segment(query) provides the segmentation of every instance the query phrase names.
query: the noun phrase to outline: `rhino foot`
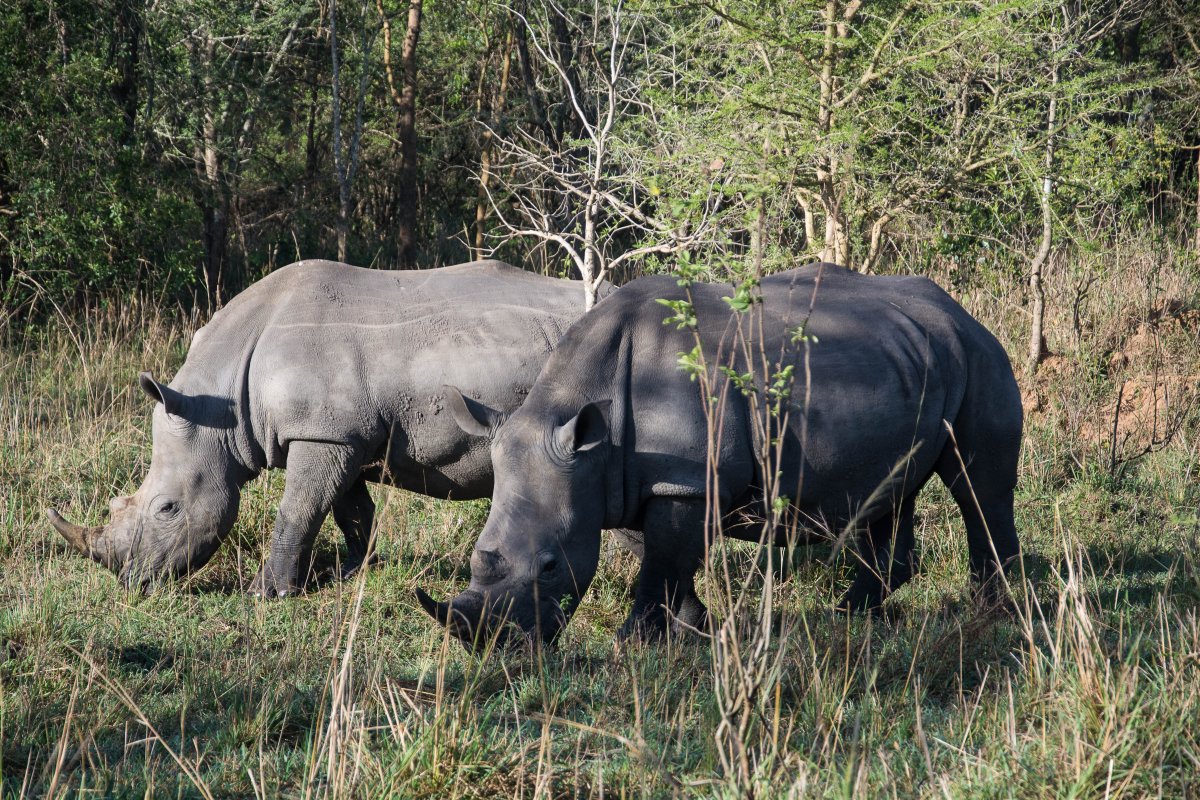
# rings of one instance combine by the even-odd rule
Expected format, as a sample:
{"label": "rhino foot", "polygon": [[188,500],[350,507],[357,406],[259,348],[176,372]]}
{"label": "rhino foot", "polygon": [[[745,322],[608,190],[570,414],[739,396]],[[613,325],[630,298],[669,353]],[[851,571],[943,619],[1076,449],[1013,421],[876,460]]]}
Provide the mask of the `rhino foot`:
{"label": "rhino foot", "polygon": [[698,597],[692,593],[677,602],[675,609],[668,609],[664,604],[636,606],[617,633],[618,641],[630,640],[653,641],[662,639],[669,630],[672,635],[694,634],[707,635],[709,624],[709,613]]}

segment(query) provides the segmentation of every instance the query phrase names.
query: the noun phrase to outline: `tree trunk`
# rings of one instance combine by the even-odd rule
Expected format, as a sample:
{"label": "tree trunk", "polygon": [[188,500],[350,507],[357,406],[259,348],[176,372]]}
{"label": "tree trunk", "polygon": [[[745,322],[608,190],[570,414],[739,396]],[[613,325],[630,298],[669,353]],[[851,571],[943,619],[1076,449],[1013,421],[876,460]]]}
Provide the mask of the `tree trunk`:
{"label": "tree trunk", "polygon": [[371,47],[365,2],[361,10],[361,23],[359,50],[363,60],[358,81],[353,129],[348,147],[344,149],[342,142],[341,83],[340,79],[341,67],[337,26],[337,0],[329,0],[329,25],[332,65],[331,80],[333,129],[333,152],[339,192],[337,231],[338,260],[343,261],[347,260],[347,244],[351,211],[352,189],[359,160],[364,106],[370,71],[368,61]]}
{"label": "tree trunk", "polygon": [[511,26],[507,33],[501,64],[501,73],[499,87],[493,95],[490,111],[491,123],[483,130],[481,138],[480,172],[475,219],[474,250],[474,257],[478,259],[482,257],[486,224],[490,205],[488,192],[491,178],[491,160],[495,126],[502,115],[506,102],[511,63],[511,58],[513,43],[513,33]]}
{"label": "tree trunk", "polygon": [[823,17],[824,25],[823,46],[819,84],[818,130],[822,138],[822,151],[818,157],[816,169],[820,200],[825,219],[824,246],[820,254],[820,261],[840,263],[841,240],[845,235],[845,227],[841,218],[835,181],[836,165],[829,140],[832,127],[834,96],[834,67],[836,59],[837,17],[837,0],[827,0]]}
{"label": "tree trunk", "polygon": [[415,261],[418,193],[418,164],[416,126],[417,65],[416,54],[422,21],[422,0],[409,0],[405,37],[401,53],[402,85],[398,90],[391,62],[391,28],[381,0],[376,0],[376,7],[380,15],[383,34],[383,57],[386,79],[393,102],[397,109],[397,141],[400,147],[399,181],[396,188],[397,206],[397,261],[401,267],[411,267]]}
{"label": "tree trunk", "polygon": [[227,247],[227,210],[222,183],[222,174],[217,139],[217,127],[214,106],[215,92],[212,71],[215,60],[215,40],[207,29],[199,46],[193,49],[193,68],[198,74],[198,81],[205,104],[202,110],[195,155],[199,203],[202,215],[204,258],[201,277],[209,311],[217,309],[224,299],[224,275]]}
{"label": "tree trunk", "polygon": [[549,123],[535,77],[528,47],[526,26],[527,10],[525,1],[521,0],[516,6],[517,14],[523,19],[513,22],[513,30],[522,78],[527,94],[529,112],[532,124],[542,132],[546,140],[554,149],[558,149],[558,141]]}
{"label": "tree trunk", "polygon": [[422,19],[422,0],[409,0],[406,33],[401,56],[401,64],[404,75],[397,124],[397,137],[400,141],[401,155],[400,178],[398,190],[398,211],[397,230],[398,260],[402,266],[409,267],[415,262],[418,193],[417,186],[418,177],[416,123],[417,65],[416,55]]}
{"label": "tree trunk", "polygon": [[1032,375],[1047,351],[1044,335],[1045,296],[1042,278],[1043,268],[1049,257],[1052,245],[1052,231],[1051,196],[1053,188],[1052,172],[1055,142],[1055,129],[1057,106],[1058,65],[1053,65],[1051,76],[1051,94],[1048,105],[1047,134],[1043,163],[1044,171],[1041,188],[1042,236],[1040,246],[1030,266],[1030,286],[1032,298],[1032,318],[1028,352],[1027,372]]}
{"label": "tree trunk", "polygon": [[331,94],[333,137],[333,150],[335,171],[338,184],[338,213],[336,223],[337,261],[345,262],[347,255],[347,247],[350,185],[348,173],[342,151],[341,116],[341,89],[337,26],[337,0],[331,0],[329,8],[329,22],[331,53]]}

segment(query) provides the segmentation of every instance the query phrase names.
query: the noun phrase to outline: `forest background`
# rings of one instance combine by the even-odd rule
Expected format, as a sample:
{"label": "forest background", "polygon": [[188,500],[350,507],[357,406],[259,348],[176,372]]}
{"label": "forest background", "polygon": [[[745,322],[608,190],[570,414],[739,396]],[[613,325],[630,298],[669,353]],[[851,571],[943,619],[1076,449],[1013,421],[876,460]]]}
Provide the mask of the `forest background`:
{"label": "forest background", "polygon": [[384,268],[433,267],[490,255],[554,274],[655,271],[682,257],[711,266],[714,276],[750,265],[773,270],[821,258],[864,270],[929,272],[933,264],[952,270],[955,283],[1002,281],[1032,307],[1042,293],[1032,276],[1054,257],[1088,281],[1097,253],[1130,238],[1200,246],[1200,9],[1180,0],[783,2],[577,3],[353,0],[349,2],[8,1],[0,12],[0,295],[7,313],[25,313],[36,298],[61,304],[140,291],[216,304],[279,264],[317,256]]}

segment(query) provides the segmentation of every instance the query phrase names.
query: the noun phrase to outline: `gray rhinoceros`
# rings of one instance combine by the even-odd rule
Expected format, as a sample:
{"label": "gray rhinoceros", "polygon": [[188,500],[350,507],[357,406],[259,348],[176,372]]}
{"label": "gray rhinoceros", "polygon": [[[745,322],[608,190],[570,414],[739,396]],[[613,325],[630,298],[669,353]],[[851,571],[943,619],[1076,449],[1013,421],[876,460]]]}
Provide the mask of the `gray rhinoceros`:
{"label": "gray rhinoceros", "polygon": [[[186,361],[168,387],[142,372],[140,386],[153,400],[153,454],[148,475],[134,496],[113,498],[109,524],[91,528],[72,525],[51,509],[50,521],[72,546],[114,571],[129,585],[143,586],[154,579],[196,570],[208,561],[237,519],[241,486],[267,468],[286,468],[285,487],[266,561],[251,587],[254,593],[277,597],[297,591],[306,581],[315,536],[330,510],[345,536],[348,567],[359,565],[366,555],[374,508],[365,481],[382,482],[435,497],[462,499],[489,497],[494,484],[487,442],[463,433],[446,409],[461,405],[461,415],[478,402],[506,412],[518,407],[559,337],[583,312],[583,293],[579,282],[542,277],[493,260],[422,271],[380,271],[312,259],[284,267],[243,291],[194,335]],[[460,386],[471,399],[442,391],[446,382]]]}
{"label": "gray rhinoceros", "polygon": [[[948,486],[965,520],[972,573],[986,586],[1019,551],[1012,507],[1024,413],[1007,354],[992,335],[934,283],[921,277],[868,277],[820,263],[771,276],[761,281],[761,302],[738,314],[724,298],[734,294],[728,286],[693,284],[685,292],[671,276],[646,277],[632,282],[568,330],[520,408],[509,417],[491,444],[496,479],[491,512],[471,557],[471,585],[447,604],[417,590],[423,607],[467,644],[511,633],[503,618],[549,641],[565,626],[596,572],[602,528],[629,528],[644,534],[644,549],[632,612],[621,632],[661,632],[678,622],[700,628],[707,617],[692,580],[706,553],[705,511],[709,485],[725,523],[724,534],[759,541],[763,528],[745,517],[764,519],[765,458],[778,473],[779,494],[791,499],[782,524],[771,534],[778,545],[814,529],[854,531],[861,562],[842,608],[872,608],[912,575],[914,497],[934,473]],[[713,419],[706,421],[704,386],[677,363],[699,343],[703,352]],[[665,308],[659,301],[691,301],[697,326],[664,325],[664,319],[687,312]],[[781,401],[780,415],[770,414],[773,398]]]}

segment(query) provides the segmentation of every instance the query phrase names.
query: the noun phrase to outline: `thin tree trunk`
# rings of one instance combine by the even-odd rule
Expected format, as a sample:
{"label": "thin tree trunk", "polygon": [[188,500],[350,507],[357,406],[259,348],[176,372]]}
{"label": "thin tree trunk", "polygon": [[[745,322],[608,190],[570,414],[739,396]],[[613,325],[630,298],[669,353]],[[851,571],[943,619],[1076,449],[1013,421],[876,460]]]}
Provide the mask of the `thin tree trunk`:
{"label": "thin tree trunk", "polygon": [[341,262],[346,260],[353,185],[359,161],[364,107],[370,72],[368,61],[370,54],[371,41],[367,19],[365,0],[360,10],[361,26],[359,40],[359,51],[363,60],[359,73],[353,130],[347,152],[343,152],[341,127],[340,70],[341,66],[336,23],[337,1],[330,0],[330,30],[332,69],[332,108],[334,141],[333,145],[335,166],[339,188],[339,210],[337,228],[338,258]]}
{"label": "thin tree trunk", "polygon": [[1197,195],[1195,243],[1195,248],[1198,254],[1200,254],[1200,147],[1198,147],[1196,160],[1197,170]]}
{"label": "thin tree trunk", "polygon": [[397,262],[404,267],[410,267],[415,262],[418,194],[417,146],[416,125],[417,63],[416,55],[422,22],[423,0],[409,0],[405,34],[400,61],[403,81],[400,89],[396,89],[396,82],[391,61],[391,27],[380,0],[376,0],[376,6],[381,18],[384,39],[383,54],[385,73],[392,99],[397,109],[397,140],[400,146],[400,161],[397,191]]}
{"label": "thin tree trunk", "polygon": [[547,119],[543,102],[536,83],[526,36],[526,24],[524,20],[527,13],[526,4],[523,0],[516,5],[516,12],[523,20],[513,22],[513,30],[522,78],[526,91],[530,116],[533,125],[541,130],[547,141],[553,148],[558,149],[558,141]]}
{"label": "thin tree trunk", "polygon": [[831,132],[834,97],[834,68],[836,57],[837,17],[837,0],[827,0],[824,15],[824,35],[819,92],[818,125],[824,151],[819,157],[816,170],[821,203],[825,217],[824,246],[820,255],[821,261],[838,263],[840,254],[841,225],[839,204],[835,184],[835,161],[830,148],[829,136]]}
{"label": "thin tree trunk", "polygon": [[805,235],[805,246],[806,250],[811,251],[815,246],[816,240],[815,216],[810,204],[803,195],[798,193],[797,200],[802,210]]}
{"label": "thin tree trunk", "polygon": [[884,212],[871,224],[869,235],[869,244],[867,253],[860,267],[860,271],[867,273],[874,270],[880,257],[883,238],[883,233],[893,216],[891,212]]}
{"label": "thin tree trunk", "polygon": [[192,66],[205,104],[201,114],[199,135],[195,147],[196,174],[199,186],[199,203],[202,217],[204,257],[201,276],[205,289],[205,297],[209,311],[218,308],[223,299],[223,283],[227,246],[227,224],[219,153],[217,145],[217,129],[215,112],[212,103],[215,93],[212,71],[215,60],[215,41],[210,33],[205,29],[201,43],[191,43]]}
{"label": "thin tree trunk", "polygon": [[507,33],[502,60],[499,87],[494,95],[491,104],[491,124],[484,129],[481,138],[480,173],[475,219],[474,253],[477,259],[482,257],[486,224],[489,209],[488,190],[492,176],[491,169],[491,160],[495,127],[503,113],[506,102],[510,73],[513,42],[513,33],[511,26]]}
{"label": "thin tree trunk", "polygon": [[422,0],[410,0],[408,13],[406,34],[401,56],[401,61],[404,77],[398,120],[398,138],[401,143],[400,185],[398,189],[399,214],[398,219],[398,259],[403,266],[411,266],[415,259],[416,249],[418,159],[416,129],[417,61],[416,54],[422,19]]}
{"label": "thin tree trunk", "polygon": [[334,160],[339,192],[338,216],[336,222],[337,260],[345,263],[347,255],[348,224],[350,191],[348,173],[342,153],[340,60],[338,50],[337,19],[337,0],[331,0],[329,9],[330,19],[330,34],[332,67],[331,74],[331,92]]}
{"label": "thin tree trunk", "polygon": [[1044,333],[1045,299],[1043,283],[1043,268],[1049,257],[1052,245],[1052,231],[1051,196],[1053,189],[1052,173],[1055,143],[1055,129],[1057,106],[1058,65],[1053,65],[1051,76],[1051,94],[1048,106],[1046,144],[1044,154],[1044,174],[1041,188],[1042,236],[1039,248],[1030,266],[1030,286],[1033,304],[1030,337],[1028,347],[1028,372],[1033,375],[1047,351]]}

